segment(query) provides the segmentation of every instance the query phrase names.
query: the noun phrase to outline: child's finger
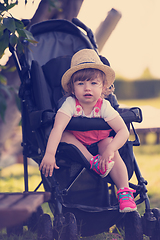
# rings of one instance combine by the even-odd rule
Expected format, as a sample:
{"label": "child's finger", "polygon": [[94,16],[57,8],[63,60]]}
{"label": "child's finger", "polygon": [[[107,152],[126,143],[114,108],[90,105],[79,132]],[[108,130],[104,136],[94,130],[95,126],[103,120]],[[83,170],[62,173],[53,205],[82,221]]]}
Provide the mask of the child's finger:
{"label": "child's finger", "polygon": [[46,178],[47,176],[48,178],[49,169],[48,165],[45,170],[45,174],[44,172]]}
{"label": "child's finger", "polygon": [[39,167],[40,172],[43,166],[42,161]]}
{"label": "child's finger", "polygon": [[106,165],[106,160],[104,159],[100,162],[102,162],[101,164],[101,168],[104,172],[105,171]]}
{"label": "child's finger", "polygon": [[59,167],[55,164],[54,168],[57,169],[59,169]]}
{"label": "child's finger", "polygon": [[102,157],[100,157],[99,162],[99,166],[101,170],[103,168],[102,164],[103,165]]}
{"label": "child's finger", "polygon": [[45,171],[46,167],[44,163],[41,168],[42,173],[45,174],[45,173],[46,169]]}
{"label": "child's finger", "polygon": [[51,165],[49,171],[49,176],[51,177],[53,173],[53,169],[54,169],[53,165]]}

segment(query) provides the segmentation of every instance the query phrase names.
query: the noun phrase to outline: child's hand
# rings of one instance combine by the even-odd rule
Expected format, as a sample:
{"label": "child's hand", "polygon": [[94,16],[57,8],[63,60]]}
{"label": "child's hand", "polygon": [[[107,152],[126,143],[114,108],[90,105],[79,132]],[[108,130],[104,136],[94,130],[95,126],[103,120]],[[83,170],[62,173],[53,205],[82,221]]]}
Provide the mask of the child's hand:
{"label": "child's hand", "polygon": [[108,162],[114,158],[114,151],[110,150],[111,149],[106,149],[106,150],[101,157],[100,162],[100,167],[104,172],[106,168],[107,170],[108,168]]}
{"label": "child's hand", "polygon": [[39,168],[40,172],[42,169],[42,172],[45,176],[46,177],[50,176],[51,177],[53,173],[54,167],[55,169],[59,169],[59,168],[56,164],[55,157],[54,155],[46,152],[43,159],[42,160],[42,161]]}

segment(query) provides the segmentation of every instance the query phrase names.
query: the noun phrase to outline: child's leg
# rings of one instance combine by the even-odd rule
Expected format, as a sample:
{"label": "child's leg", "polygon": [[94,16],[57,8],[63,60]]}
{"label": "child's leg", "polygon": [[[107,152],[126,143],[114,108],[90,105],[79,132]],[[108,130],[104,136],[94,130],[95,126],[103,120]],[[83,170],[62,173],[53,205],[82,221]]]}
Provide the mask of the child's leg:
{"label": "child's leg", "polygon": [[126,166],[119,154],[119,152],[117,151],[114,156],[113,161],[115,162],[114,166],[111,171],[110,174],[110,175],[112,179],[116,185],[118,189],[125,187],[129,188],[128,179],[128,174]]}
{"label": "child's leg", "polygon": [[82,153],[89,162],[90,160],[93,156],[81,142],[77,139],[76,138],[73,134],[67,131],[64,131],[62,135],[61,142],[66,142],[66,143],[75,145]]}
{"label": "child's leg", "polygon": [[100,155],[93,156],[87,149],[73,134],[69,132],[65,131],[62,136],[61,141],[62,142],[66,142],[66,143],[75,145],[82,153],[89,162],[91,166],[89,167],[93,170],[102,177],[103,177],[107,176],[110,170],[113,166],[114,163],[113,162],[109,164],[109,167],[104,171],[102,171],[99,167],[99,163]]}
{"label": "child's leg", "polygon": [[[112,159],[115,163],[111,171],[110,172],[110,176],[116,185],[118,189],[124,187],[129,187],[128,180],[128,174],[126,166],[118,152],[117,150],[114,155],[114,158]],[[104,139],[98,143],[99,153],[101,155],[103,155],[103,153],[106,149],[106,147],[112,140],[112,138],[107,138],[105,139]]]}
{"label": "child's leg", "polygon": [[[121,157],[118,151],[116,151],[112,160],[116,163],[114,165],[110,172],[110,176],[116,185],[118,189],[117,193],[118,197],[119,205],[119,211],[122,212],[127,212],[134,211],[137,209],[136,205],[134,201],[133,192],[136,192],[133,190],[129,189],[128,176],[128,174],[126,166]],[[99,144],[99,153],[102,155],[105,150],[107,145],[113,140],[109,138],[102,140]]]}

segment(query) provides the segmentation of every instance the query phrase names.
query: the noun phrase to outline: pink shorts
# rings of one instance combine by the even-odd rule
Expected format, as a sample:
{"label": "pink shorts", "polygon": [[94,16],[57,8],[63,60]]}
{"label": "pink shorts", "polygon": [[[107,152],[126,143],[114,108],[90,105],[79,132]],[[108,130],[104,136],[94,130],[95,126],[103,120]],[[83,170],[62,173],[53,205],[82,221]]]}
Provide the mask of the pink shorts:
{"label": "pink shorts", "polygon": [[81,132],[83,131],[69,131],[71,130],[67,131],[71,133],[84,145],[86,145],[84,146],[90,145],[106,138],[111,134],[109,133],[113,130],[111,129],[109,130],[96,130]]}

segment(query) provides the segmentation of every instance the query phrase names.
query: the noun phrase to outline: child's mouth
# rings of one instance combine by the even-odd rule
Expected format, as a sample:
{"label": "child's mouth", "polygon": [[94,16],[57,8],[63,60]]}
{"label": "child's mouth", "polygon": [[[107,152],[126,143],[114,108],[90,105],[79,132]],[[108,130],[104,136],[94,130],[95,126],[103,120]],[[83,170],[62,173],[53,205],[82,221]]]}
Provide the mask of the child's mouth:
{"label": "child's mouth", "polygon": [[85,94],[84,96],[87,97],[91,97],[93,95],[89,94]]}

